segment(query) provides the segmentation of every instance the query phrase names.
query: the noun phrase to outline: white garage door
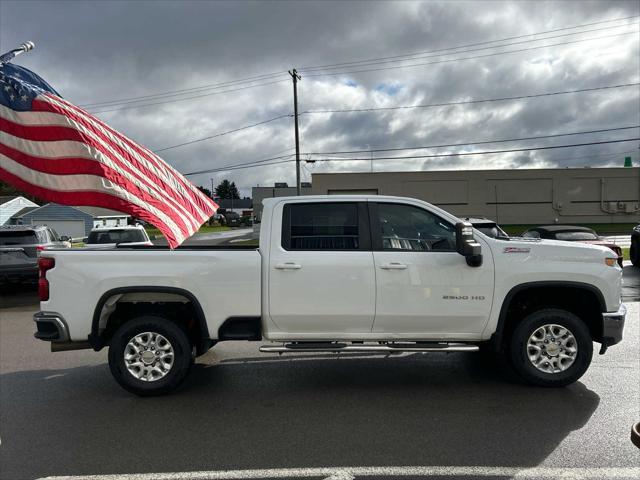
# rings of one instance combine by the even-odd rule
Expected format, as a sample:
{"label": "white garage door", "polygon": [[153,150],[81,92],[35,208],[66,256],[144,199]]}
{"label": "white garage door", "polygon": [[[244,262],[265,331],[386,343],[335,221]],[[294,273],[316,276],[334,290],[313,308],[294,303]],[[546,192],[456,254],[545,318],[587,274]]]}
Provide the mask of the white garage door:
{"label": "white garage door", "polygon": [[60,236],[68,236],[72,238],[78,238],[85,237],[85,222],[82,220],[55,220],[33,219],[31,224],[38,225],[46,225],[54,229]]}

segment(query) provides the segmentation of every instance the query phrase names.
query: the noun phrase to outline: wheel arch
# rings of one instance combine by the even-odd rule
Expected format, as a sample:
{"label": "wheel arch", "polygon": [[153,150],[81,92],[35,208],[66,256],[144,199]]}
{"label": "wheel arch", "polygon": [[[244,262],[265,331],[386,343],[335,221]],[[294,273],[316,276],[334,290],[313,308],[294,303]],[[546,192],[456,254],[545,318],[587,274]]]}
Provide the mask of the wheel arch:
{"label": "wheel arch", "polygon": [[[510,309],[519,298],[523,298],[528,294],[532,295],[537,292],[552,291],[557,295],[558,291],[577,293],[586,293],[590,302],[598,307],[597,317],[601,322],[601,313],[606,312],[606,303],[603,293],[595,286],[587,283],[567,281],[537,281],[535,282],[528,282],[517,285],[511,288],[502,303],[495,332],[492,336],[492,341],[496,349],[500,349],[504,343],[505,336],[509,334],[509,327],[514,327],[520,319],[515,319],[510,326],[509,317]],[[593,339],[597,341],[601,340],[602,330],[602,325],[597,325],[595,315],[589,319],[589,327]],[[553,302],[545,307],[556,307],[561,308],[567,304],[570,300]],[[578,313],[571,309],[572,313]]]}
{"label": "wheel arch", "polygon": [[184,298],[191,307],[198,327],[202,345],[197,345],[198,349],[206,351],[211,345],[207,321],[204,312],[198,299],[190,292],[184,289],[175,287],[155,286],[136,286],[134,287],[120,287],[111,289],[102,294],[96,305],[93,314],[89,341],[94,350],[99,350],[106,345],[104,331],[101,332],[100,326],[103,309],[109,300],[117,296],[121,296],[129,294],[145,294],[172,295]]}

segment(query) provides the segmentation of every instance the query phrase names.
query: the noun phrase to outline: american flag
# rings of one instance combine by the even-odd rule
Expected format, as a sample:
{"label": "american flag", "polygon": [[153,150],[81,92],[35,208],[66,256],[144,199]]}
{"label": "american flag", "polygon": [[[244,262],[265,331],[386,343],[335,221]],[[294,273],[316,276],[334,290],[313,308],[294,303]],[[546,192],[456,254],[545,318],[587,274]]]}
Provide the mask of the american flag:
{"label": "american flag", "polygon": [[136,143],[80,108],[66,101],[46,82],[36,74],[20,66],[8,63],[0,63],[0,179],[28,193],[45,200],[67,205],[96,206],[124,212],[154,225],[164,234],[171,248],[175,248],[197,231],[202,224],[214,214],[218,206],[177,171],[148,149]]}

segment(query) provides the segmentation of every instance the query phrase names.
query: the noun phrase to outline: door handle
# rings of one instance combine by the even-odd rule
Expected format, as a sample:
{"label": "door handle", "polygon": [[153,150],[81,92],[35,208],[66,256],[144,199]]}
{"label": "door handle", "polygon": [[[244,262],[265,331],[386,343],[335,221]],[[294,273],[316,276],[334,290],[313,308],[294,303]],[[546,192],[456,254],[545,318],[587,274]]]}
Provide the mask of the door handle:
{"label": "door handle", "polygon": [[381,269],[390,270],[402,270],[407,269],[407,265],[396,262],[391,262],[391,263],[379,265]]}
{"label": "door handle", "polygon": [[286,262],[288,263],[279,263],[275,265],[275,269],[284,270],[298,270],[302,268],[302,265],[291,262]]}

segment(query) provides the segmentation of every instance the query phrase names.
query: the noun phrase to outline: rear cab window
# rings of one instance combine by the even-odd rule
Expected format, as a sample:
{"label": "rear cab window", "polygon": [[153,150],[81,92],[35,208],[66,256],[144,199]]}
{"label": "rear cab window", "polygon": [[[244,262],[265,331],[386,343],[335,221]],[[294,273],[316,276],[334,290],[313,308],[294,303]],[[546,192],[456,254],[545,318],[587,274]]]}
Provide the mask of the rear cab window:
{"label": "rear cab window", "polygon": [[103,230],[90,232],[87,244],[99,244],[122,243],[144,242],[148,241],[144,232],[138,229],[124,230]]}
{"label": "rear cab window", "polygon": [[363,250],[370,249],[368,218],[365,202],[315,202],[313,203],[293,203],[285,204],[283,210],[282,233],[282,247],[286,250]]}

